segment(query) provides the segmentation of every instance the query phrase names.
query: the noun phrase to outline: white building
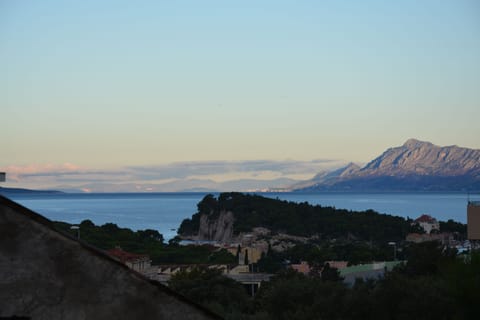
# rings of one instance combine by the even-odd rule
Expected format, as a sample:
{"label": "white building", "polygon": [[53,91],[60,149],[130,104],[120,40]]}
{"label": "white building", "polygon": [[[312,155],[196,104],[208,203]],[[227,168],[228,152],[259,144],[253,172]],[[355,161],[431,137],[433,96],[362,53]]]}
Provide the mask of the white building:
{"label": "white building", "polygon": [[429,215],[424,214],[415,220],[414,220],[413,224],[417,224],[418,225],[428,234],[429,234],[434,230],[440,230],[440,226],[438,221],[434,218]]}

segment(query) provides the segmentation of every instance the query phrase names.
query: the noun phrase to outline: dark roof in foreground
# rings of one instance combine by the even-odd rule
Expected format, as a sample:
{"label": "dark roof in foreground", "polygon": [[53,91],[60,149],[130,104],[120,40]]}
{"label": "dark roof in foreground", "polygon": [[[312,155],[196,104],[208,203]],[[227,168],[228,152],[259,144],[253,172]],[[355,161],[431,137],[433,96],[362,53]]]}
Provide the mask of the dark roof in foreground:
{"label": "dark roof in foreground", "polygon": [[221,319],[220,317],[183,297],[157,282],[147,279],[101,251],[54,229],[52,221],[0,195],[0,317],[27,317],[35,319]]}

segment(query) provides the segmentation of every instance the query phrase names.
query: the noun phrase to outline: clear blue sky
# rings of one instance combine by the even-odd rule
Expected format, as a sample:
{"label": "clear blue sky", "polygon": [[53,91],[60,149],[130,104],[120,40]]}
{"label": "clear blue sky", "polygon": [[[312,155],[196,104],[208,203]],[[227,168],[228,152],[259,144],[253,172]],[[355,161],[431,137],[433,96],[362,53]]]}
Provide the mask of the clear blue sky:
{"label": "clear blue sky", "polygon": [[411,137],[439,144],[480,148],[480,2],[473,0],[429,1],[156,1],[13,1],[0,1],[0,67],[1,153],[0,166],[70,163],[81,166],[108,168],[132,165],[152,165],[183,161],[264,159],[283,160],[335,159],[363,162],[370,160],[388,147],[399,145]]}

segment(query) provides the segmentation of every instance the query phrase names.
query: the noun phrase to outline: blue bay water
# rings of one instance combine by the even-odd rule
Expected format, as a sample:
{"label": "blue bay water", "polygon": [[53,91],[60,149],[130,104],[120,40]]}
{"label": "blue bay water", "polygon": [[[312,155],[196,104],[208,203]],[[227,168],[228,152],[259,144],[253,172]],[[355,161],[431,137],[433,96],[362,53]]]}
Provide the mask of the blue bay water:
{"label": "blue bay water", "polygon": [[[154,229],[163,234],[165,238],[169,239],[176,235],[176,231],[182,220],[189,217],[196,212],[196,205],[207,193],[98,193],[96,194],[57,194],[9,195],[11,199],[52,220],[78,223],[86,219],[92,220],[96,225],[111,222],[120,226],[136,230],[143,229]],[[405,217],[415,218],[426,213],[440,220],[452,219],[464,223],[466,222],[466,215],[467,195],[458,193],[258,193],[264,196],[297,202],[306,202],[313,204],[360,211],[370,209],[383,213]]]}

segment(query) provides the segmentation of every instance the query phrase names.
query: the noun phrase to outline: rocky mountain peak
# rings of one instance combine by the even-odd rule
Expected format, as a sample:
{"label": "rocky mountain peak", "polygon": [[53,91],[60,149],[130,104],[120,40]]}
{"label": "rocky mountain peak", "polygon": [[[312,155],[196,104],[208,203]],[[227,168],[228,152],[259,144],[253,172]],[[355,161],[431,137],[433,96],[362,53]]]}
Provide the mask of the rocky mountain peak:
{"label": "rocky mountain peak", "polygon": [[409,138],[402,146],[408,149],[414,149],[424,147],[430,147],[434,146],[432,143],[424,141],[421,141],[414,138]]}
{"label": "rocky mountain peak", "polygon": [[352,162],[351,162],[345,167],[344,167],[339,175],[341,177],[350,175],[354,174],[362,168],[358,165]]}
{"label": "rocky mountain peak", "polygon": [[402,146],[388,149],[380,156],[376,158],[360,170],[361,175],[391,175],[401,176],[406,175],[434,175],[449,176],[466,174],[473,170],[480,170],[480,150],[475,150],[453,146],[441,147],[428,142],[421,141],[416,139],[408,139]]}
{"label": "rocky mountain peak", "polygon": [[329,173],[325,173],[309,181],[309,185],[296,184],[305,190],[363,190],[367,189],[376,190],[452,190],[475,189],[480,185],[480,150],[466,148],[455,146],[438,146],[431,143],[415,139],[409,139],[403,145],[390,148],[374,159],[361,169],[351,163],[345,167],[336,170]]}

